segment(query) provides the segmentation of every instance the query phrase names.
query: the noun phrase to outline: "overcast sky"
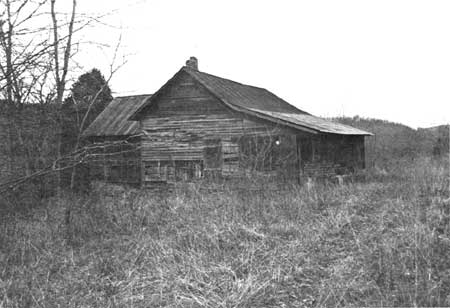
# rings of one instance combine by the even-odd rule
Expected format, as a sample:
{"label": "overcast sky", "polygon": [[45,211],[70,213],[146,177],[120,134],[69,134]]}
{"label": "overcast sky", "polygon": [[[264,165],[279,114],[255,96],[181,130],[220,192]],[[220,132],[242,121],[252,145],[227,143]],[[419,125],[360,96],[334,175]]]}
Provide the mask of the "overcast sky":
{"label": "overcast sky", "polygon": [[[413,127],[424,127],[450,122],[450,1],[415,1],[411,0],[365,1],[331,1],[193,0],[119,0],[97,1],[79,0],[79,11],[102,12],[117,10],[106,21],[115,27],[100,27],[89,32],[87,39],[106,41],[114,45],[122,32],[122,52],[126,54],[128,62],[112,79],[112,88],[116,95],[153,93],[175,74],[190,56],[197,56],[201,71],[247,84],[264,87],[296,106],[315,115],[328,117],[345,115],[378,118],[403,123]],[[80,62],[87,69],[94,66],[106,72],[110,53],[101,57],[89,51]]]}

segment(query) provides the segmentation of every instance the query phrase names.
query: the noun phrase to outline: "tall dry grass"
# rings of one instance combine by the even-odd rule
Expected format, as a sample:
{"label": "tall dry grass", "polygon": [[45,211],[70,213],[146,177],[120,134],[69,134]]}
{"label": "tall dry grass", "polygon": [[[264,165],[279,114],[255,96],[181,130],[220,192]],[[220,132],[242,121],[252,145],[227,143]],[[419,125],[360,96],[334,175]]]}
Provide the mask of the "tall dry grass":
{"label": "tall dry grass", "polygon": [[[2,216],[0,235],[0,307],[326,307],[347,306],[450,306],[450,217],[448,161],[422,160],[392,166],[389,170],[375,170],[368,173],[364,182],[351,182],[341,186],[323,183],[312,186],[250,185],[244,182],[238,187],[222,186],[206,190],[202,183],[178,185],[171,195],[100,185],[88,196],[68,194],[61,200],[51,199],[43,205],[27,213],[10,212]],[[65,224],[65,208],[71,207],[70,228]]]}

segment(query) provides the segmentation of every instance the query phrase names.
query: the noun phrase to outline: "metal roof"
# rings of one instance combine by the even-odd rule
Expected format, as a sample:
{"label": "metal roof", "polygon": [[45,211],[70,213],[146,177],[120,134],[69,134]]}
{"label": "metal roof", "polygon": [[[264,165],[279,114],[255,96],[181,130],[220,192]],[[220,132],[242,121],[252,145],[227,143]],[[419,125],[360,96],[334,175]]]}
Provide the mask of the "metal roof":
{"label": "metal roof", "polygon": [[[210,93],[216,97],[229,107],[237,111],[253,115],[276,123],[280,123],[294,128],[312,133],[328,133],[346,135],[372,135],[371,133],[338,123],[314,116],[304,111],[299,109],[280,98],[266,89],[243,84],[199,71],[186,66],[184,66],[162,87],[155,93],[154,98],[181,73],[187,73],[207,89]],[[152,99],[148,99],[145,103],[138,107],[134,113],[130,114],[130,119],[138,120],[141,113],[152,103]]]}
{"label": "metal roof", "polygon": [[250,110],[256,113],[263,114],[273,118],[299,126],[299,129],[306,128],[315,130],[321,133],[326,133],[346,135],[373,135],[373,134],[350,126],[328,120],[308,114],[301,114],[289,113],[275,112],[251,108]]}
{"label": "metal roof", "polygon": [[219,77],[186,67],[182,68],[198,81],[219,98],[235,106],[247,109],[255,108],[263,110],[276,112],[297,113],[308,114],[308,113],[299,109],[280,98],[266,89],[243,84],[227,79]]}
{"label": "metal roof", "polygon": [[83,133],[83,136],[87,137],[102,136],[125,136],[134,135],[139,133],[139,122],[127,120],[128,118],[142,106],[151,95],[137,95],[133,96],[127,96],[114,98],[89,126]]}
{"label": "metal roof", "polygon": [[237,107],[243,111],[249,111],[256,116],[265,115],[265,119],[288,124],[292,124],[295,128],[309,131],[312,130],[321,133],[329,133],[345,135],[372,135],[371,133],[349,126],[327,120],[312,115],[293,106],[269,91],[265,89],[238,83],[230,80],[215,76],[185,67],[183,69],[187,72],[225,103]]}

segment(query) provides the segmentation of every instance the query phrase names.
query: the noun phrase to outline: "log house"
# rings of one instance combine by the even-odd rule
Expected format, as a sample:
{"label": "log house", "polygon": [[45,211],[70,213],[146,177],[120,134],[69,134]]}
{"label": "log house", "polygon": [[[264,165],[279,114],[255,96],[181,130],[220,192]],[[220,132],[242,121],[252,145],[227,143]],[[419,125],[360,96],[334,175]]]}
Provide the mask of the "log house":
{"label": "log house", "polygon": [[[133,96],[116,98],[84,132],[84,136],[95,142],[103,142],[107,140],[130,140],[134,147],[130,155],[99,160],[94,168],[106,181],[122,183],[133,182],[144,186],[159,183],[168,183],[180,181],[193,181],[205,178],[236,178],[252,175],[260,175],[302,182],[306,178],[328,177],[356,172],[365,168],[365,157],[364,138],[371,133],[314,116],[292,105],[265,89],[243,84],[199,71],[197,59],[192,56],[181,69],[157,91],[153,95]],[[98,163],[104,163],[100,169]]]}

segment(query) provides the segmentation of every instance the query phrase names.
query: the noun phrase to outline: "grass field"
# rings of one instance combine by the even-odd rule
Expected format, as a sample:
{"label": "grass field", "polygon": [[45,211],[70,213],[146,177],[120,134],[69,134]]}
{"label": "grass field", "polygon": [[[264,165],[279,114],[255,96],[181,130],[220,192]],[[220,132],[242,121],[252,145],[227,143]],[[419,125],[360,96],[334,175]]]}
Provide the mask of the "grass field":
{"label": "grass field", "polygon": [[[199,184],[179,186],[170,196],[113,186],[98,187],[88,196],[66,194],[60,199],[53,198],[29,211],[4,211],[0,228],[0,307],[320,307],[385,306],[450,306],[450,213],[448,160],[424,159],[394,164],[387,170],[369,170],[364,180],[343,185],[286,186],[273,190],[261,184],[258,189],[246,190],[243,182],[240,189],[219,188],[207,191]],[[70,217],[65,211],[71,208]]]}

